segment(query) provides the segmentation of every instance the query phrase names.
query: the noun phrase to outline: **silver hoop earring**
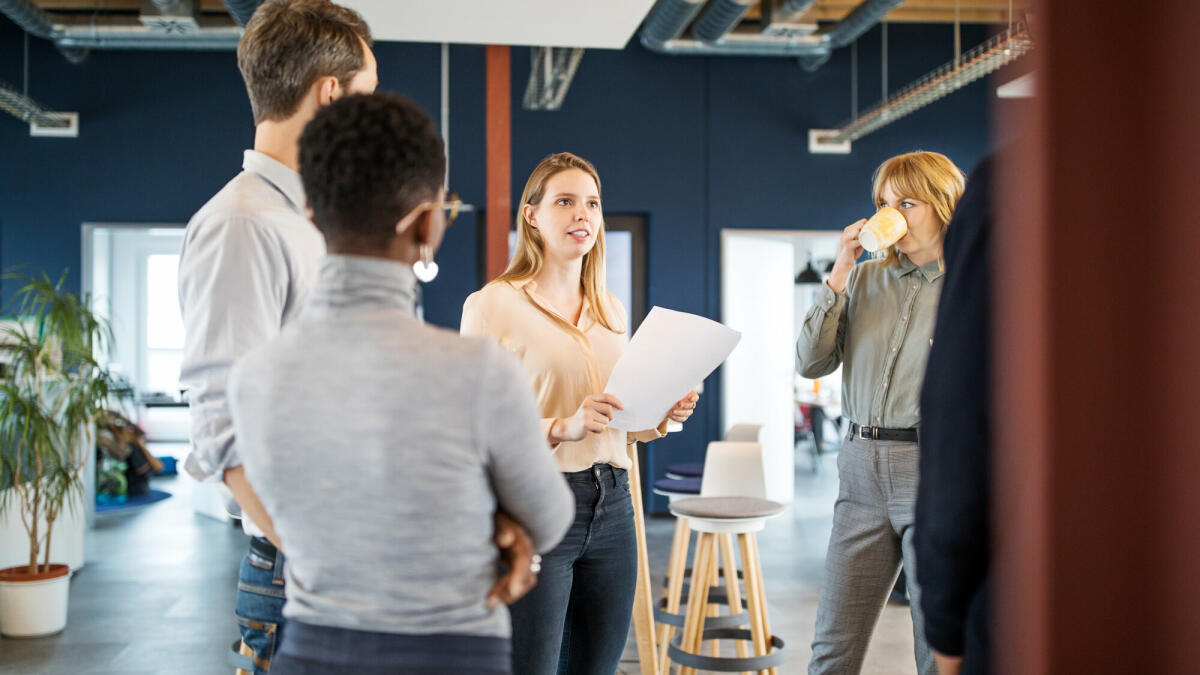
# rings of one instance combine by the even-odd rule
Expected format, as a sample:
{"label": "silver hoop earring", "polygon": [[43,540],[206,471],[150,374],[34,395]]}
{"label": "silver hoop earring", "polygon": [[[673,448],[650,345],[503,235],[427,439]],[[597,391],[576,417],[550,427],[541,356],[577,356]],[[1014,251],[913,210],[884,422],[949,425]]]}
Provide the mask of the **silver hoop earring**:
{"label": "silver hoop earring", "polygon": [[435,279],[438,274],[439,269],[437,263],[433,261],[433,252],[432,247],[428,244],[422,244],[420,247],[420,260],[413,264],[413,271],[418,280],[422,282],[427,283]]}

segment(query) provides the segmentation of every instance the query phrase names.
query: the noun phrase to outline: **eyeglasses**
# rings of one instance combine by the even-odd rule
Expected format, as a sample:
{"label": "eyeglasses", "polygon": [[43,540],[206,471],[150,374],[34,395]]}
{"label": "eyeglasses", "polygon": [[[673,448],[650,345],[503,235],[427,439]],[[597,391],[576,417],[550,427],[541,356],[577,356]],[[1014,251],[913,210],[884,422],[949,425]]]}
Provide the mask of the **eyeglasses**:
{"label": "eyeglasses", "polygon": [[457,217],[463,205],[462,200],[455,193],[451,192],[446,195],[446,199],[437,207],[445,212],[445,227],[448,229]]}

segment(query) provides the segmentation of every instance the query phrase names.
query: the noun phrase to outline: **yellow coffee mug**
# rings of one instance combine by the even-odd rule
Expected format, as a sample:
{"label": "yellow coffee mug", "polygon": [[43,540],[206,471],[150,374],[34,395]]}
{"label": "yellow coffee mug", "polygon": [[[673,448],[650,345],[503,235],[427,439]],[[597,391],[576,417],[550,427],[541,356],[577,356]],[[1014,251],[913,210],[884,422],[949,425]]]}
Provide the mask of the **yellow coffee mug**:
{"label": "yellow coffee mug", "polygon": [[860,233],[859,241],[865,250],[874,253],[891,246],[904,237],[908,230],[907,223],[902,213],[891,207],[883,207],[867,221]]}

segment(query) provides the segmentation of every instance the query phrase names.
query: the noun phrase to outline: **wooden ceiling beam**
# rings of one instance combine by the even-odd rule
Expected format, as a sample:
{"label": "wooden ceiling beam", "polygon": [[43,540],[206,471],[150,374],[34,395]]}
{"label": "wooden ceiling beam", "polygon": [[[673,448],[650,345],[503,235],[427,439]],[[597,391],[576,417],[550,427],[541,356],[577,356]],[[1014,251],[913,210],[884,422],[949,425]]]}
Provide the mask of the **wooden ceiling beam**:
{"label": "wooden ceiling beam", "polygon": [[[103,12],[140,11],[141,5],[141,0],[34,0],[34,4],[47,11],[94,11]],[[226,8],[221,0],[197,0],[201,11],[208,12],[225,12]]]}

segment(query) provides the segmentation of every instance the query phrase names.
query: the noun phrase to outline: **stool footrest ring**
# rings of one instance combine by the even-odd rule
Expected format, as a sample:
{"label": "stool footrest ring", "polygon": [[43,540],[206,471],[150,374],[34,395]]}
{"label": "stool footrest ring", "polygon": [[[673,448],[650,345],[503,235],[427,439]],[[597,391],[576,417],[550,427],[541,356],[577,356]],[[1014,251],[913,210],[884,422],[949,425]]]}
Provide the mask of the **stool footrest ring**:
{"label": "stool footrest ring", "polygon": [[[706,629],[734,628],[747,625],[749,621],[748,613],[744,611],[739,614],[713,617],[706,617],[704,625]],[[683,628],[686,616],[682,614],[673,614],[665,611],[666,599],[662,598],[654,613],[656,622]]]}
{"label": "stool footrest ring", "polygon": [[[776,650],[766,655],[742,658],[703,656],[683,651],[681,647],[681,637],[677,636],[670,643],[668,653],[671,661],[681,666],[710,671],[727,672],[758,671],[778,667],[786,661],[788,656],[783,639],[773,635],[769,639],[770,645]],[[725,639],[752,641],[751,631],[745,629],[719,628],[703,631],[702,640]]]}

